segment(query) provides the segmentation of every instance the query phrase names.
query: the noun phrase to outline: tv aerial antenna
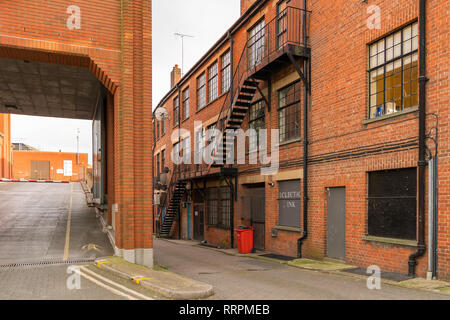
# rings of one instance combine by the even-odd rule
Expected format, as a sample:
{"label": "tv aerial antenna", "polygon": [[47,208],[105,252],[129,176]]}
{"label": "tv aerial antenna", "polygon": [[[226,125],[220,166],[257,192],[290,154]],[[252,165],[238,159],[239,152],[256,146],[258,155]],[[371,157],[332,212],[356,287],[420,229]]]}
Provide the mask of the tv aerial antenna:
{"label": "tv aerial antenna", "polygon": [[194,36],[186,34],[178,33],[174,33],[174,35],[181,38],[182,46],[182,58],[181,71],[182,77],[184,74],[184,38],[194,38]]}

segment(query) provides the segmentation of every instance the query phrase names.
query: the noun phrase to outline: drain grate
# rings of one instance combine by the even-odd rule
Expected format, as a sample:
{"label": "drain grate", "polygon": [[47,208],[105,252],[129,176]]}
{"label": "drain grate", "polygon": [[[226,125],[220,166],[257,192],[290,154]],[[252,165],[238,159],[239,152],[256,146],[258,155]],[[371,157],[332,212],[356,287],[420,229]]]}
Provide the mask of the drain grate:
{"label": "drain grate", "polygon": [[76,264],[91,263],[95,261],[95,259],[76,259],[74,260],[66,260],[68,261],[60,260],[51,260],[36,262],[14,263],[0,265],[0,269],[9,268],[33,267],[38,266],[62,265]]}

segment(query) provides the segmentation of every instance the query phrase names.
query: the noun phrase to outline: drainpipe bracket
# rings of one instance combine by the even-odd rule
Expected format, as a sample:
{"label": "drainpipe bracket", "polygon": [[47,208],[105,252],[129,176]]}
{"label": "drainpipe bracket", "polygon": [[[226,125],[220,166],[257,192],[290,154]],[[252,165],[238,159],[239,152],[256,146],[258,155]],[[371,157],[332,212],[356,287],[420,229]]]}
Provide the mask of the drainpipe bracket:
{"label": "drainpipe bracket", "polygon": [[426,167],[428,165],[428,161],[424,160],[420,160],[419,162],[418,160],[418,166],[422,167]]}

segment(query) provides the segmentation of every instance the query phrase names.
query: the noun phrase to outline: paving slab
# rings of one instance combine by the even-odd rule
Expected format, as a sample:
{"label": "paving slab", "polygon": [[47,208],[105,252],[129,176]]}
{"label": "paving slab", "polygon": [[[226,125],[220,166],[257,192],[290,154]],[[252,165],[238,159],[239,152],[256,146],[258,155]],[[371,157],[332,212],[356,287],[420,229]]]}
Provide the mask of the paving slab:
{"label": "paving slab", "polygon": [[181,299],[185,300],[192,299],[199,299],[206,298],[214,294],[214,290],[211,285],[198,281],[190,279],[185,277],[168,271],[163,268],[157,268],[152,269],[142,266],[126,262],[124,259],[117,257],[106,257],[95,260],[95,265],[99,268],[110,272],[120,277],[134,282],[146,288],[154,291],[169,299]]}
{"label": "paving slab", "polygon": [[324,261],[320,261],[308,259],[297,259],[287,262],[288,265],[296,267],[301,268],[312,270],[325,271],[337,271],[355,268],[354,266],[349,265],[341,263],[337,263]]}
{"label": "paving slab", "polygon": [[412,279],[400,282],[399,285],[404,286],[402,287],[417,289],[422,289],[441,293],[450,295],[450,284],[449,282],[434,280],[428,280],[421,278],[415,278],[413,279]]}

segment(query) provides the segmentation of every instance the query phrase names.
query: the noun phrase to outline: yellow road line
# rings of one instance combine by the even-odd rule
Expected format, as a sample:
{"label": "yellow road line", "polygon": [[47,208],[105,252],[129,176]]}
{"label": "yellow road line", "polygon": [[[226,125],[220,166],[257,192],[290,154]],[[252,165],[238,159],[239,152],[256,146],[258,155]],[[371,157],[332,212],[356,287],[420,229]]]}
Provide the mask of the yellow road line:
{"label": "yellow road line", "polygon": [[154,299],[144,295],[131,289],[117,283],[113,281],[98,274],[91,270],[86,268],[85,266],[81,266],[80,269],[81,269],[86,273],[94,277],[112,285],[137,297],[146,300],[154,300]]}
{"label": "yellow road line", "polygon": [[99,267],[100,268],[102,264],[107,264],[112,262],[106,261],[100,261],[98,262],[97,263],[97,267]]}
{"label": "yellow road line", "polygon": [[72,200],[73,184],[71,184],[70,193],[69,209],[66,230],[65,245],[64,250],[63,261],[67,261],[69,256],[70,233],[71,222],[72,204]]}
{"label": "yellow road line", "polygon": [[139,278],[135,279],[136,284],[140,284],[141,281],[145,280],[149,280],[152,278],[147,278],[141,277],[143,278]]}

